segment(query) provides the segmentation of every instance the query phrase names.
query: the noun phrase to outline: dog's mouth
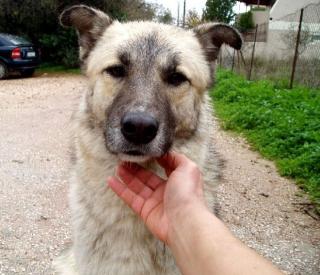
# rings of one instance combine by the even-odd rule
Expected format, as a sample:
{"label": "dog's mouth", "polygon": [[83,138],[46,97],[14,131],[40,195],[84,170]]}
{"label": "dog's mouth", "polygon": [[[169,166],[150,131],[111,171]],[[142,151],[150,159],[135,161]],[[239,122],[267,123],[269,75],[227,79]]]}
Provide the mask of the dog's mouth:
{"label": "dog's mouth", "polygon": [[131,150],[123,153],[129,156],[136,156],[134,157],[141,156],[145,156],[145,154],[140,151],[136,150]]}
{"label": "dog's mouth", "polygon": [[118,152],[117,154],[120,160],[124,162],[144,163],[145,163],[157,158],[158,158],[165,154],[169,150],[171,146],[169,146],[167,150],[163,150],[165,151],[160,150],[156,152],[147,150],[139,149],[134,148],[134,149],[129,150],[125,150],[121,152]]}
{"label": "dog's mouth", "polygon": [[144,163],[149,161],[155,157],[153,157],[149,155],[147,155],[142,152],[135,150],[131,150],[133,151],[127,151],[123,153],[119,153],[118,155],[121,161],[126,162],[140,163]]}

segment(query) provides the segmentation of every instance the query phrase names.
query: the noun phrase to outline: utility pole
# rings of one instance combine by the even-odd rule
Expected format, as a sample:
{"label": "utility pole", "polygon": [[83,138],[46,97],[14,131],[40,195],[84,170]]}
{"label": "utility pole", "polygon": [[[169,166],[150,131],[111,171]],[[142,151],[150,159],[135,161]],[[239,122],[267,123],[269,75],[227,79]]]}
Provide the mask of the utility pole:
{"label": "utility pole", "polygon": [[291,78],[289,88],[292,89],[293,87],[293,85],[295,74],[297,62],[299,55],[299,48],[301,37],[302,22],[303,22],[304,9],[301,9],[300,14],[299,26],[297,35],[296,44],[295,50],[293,63],[292,70]]}
{"label": "utility pole", "polygon": [[258,28],[259,26],[260,25],[256,24],[255,33],[254,39],[254,43],[253,47],[251,60],[250,69],[248,77],[248,80],[251,80],[253,66],[254,64],[255,51],[257,39]]}
{"label": "utility pole", "polygon": [[185,28],[185,24],[186,14],[186,0],[184,0],[183,15],[183,28]]}
{"label": "utility pole", "polygon": [[177,18],[177,25],[179,28],[180,24],[180,3],[178,0],[178,9],[177,13],[178,11]]}

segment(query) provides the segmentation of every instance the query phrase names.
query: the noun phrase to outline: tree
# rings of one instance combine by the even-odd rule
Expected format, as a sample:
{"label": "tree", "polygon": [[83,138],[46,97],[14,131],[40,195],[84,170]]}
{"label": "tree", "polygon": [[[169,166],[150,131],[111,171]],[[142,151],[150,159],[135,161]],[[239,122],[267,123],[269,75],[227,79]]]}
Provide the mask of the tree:
{"label": "tree", "polygon": [[[124,21],[137,20],[153,20],[156,16],[156,6],[153,4],[147,3],[143,0],[122,0],[122,3],[118,0],[104,0],[108,3],[113,2],[117,5],[117,3],[121,4],[121,5],[116,6],[119,11],[125,14]],[[108,12],[108,9],[104,11]]]}
{"label": "tree", "polygon": [[233,11],[233,8],[236,3],[236,0],[207,0],[206,2],[206,6],[203,15],[203,19],[207,21],[216,21],[220,22],[229,23],[234,19],[235,15]]}
{"label": "tree", "polygon": [[193,28],[203,23],[203,22],[200,17],[196,10],[189,10],[186,17],[186,24],[188,28]]}
{"label": "tree", "polygon": [[249,30],[254,28],[255,26],[253,20],[253,15],[251,11],[246,12],[241,14],[240,15],[236,23],[236,27],[242,32],[245,32]]}
{"label": "tree", "polygon": [[148,3],[143,0],[48,0],[51,1],[59,2],[59,9],[60,11],[67,6],[78,4],[85,4],[99,9],[105,12],[110,16],[115,19],[122,21],[137,20],[151,20],[155,17],[156,11],[156,7],[152,4]]}
{"label": "tree", "polygon": [[170,24],[172,24],[174,20],[174,19],[169,9],[164,8],[162,5],[158,5],[156,15],[156,20],[161,23]]}
{"label": "tree", "polygon": [[23,36],[41,48],[42,60],[49,63],[60,64],[70,67],[77,66],[78,60],[78,46],[77,37],[75,31],[71,29],[65,29],[60,26],[58,20],[59,14],[67,7],[77,4],[85,4],[100,9],[104,11],[113,18],[121,21],[134,20],[152,20],[156,15],[156,6],[148,3],[144,0],[43,0],[39,1],[35,0],[0,0],[0,32],[8,33]]}

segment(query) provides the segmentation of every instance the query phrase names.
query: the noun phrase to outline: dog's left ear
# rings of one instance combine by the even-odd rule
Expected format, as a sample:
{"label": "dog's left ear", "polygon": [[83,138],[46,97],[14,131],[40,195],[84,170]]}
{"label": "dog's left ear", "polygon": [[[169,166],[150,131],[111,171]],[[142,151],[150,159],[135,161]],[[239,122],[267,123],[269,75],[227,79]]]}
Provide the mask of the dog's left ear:
{"label": "dog's left ear", "polygon": [[60,16],[60,24],[65,27],[74,27],[77,31],[79,39],[80,53],[80,60],[85,59],[105,30],[108,26],[112,24],[112,19],[102,11],[83,5],[75,5],[63,11]]}
{"label": "dog's left ear", "polygon": [[225,43],[234,48],[235,49],[240,50],[243,42],[240,33],[234,28],[225,24],[219,23],[208,23],[200,25],[193,29],[203,48],[205,52],[208,62],[212,62],[217,59],[221,45]]}

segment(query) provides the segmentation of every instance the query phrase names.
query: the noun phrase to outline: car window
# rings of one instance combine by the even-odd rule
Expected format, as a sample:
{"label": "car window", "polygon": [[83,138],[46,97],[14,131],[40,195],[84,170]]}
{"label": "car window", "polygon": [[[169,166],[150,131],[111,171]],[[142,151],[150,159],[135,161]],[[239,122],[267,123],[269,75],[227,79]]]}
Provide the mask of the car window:
{"label": "car window", "polygon": [[25,39],[21,37],[12,35],[2,35],[2,37],[10,43],[14,45],[26,44],[30,44],[30,42],[29,42]]}

